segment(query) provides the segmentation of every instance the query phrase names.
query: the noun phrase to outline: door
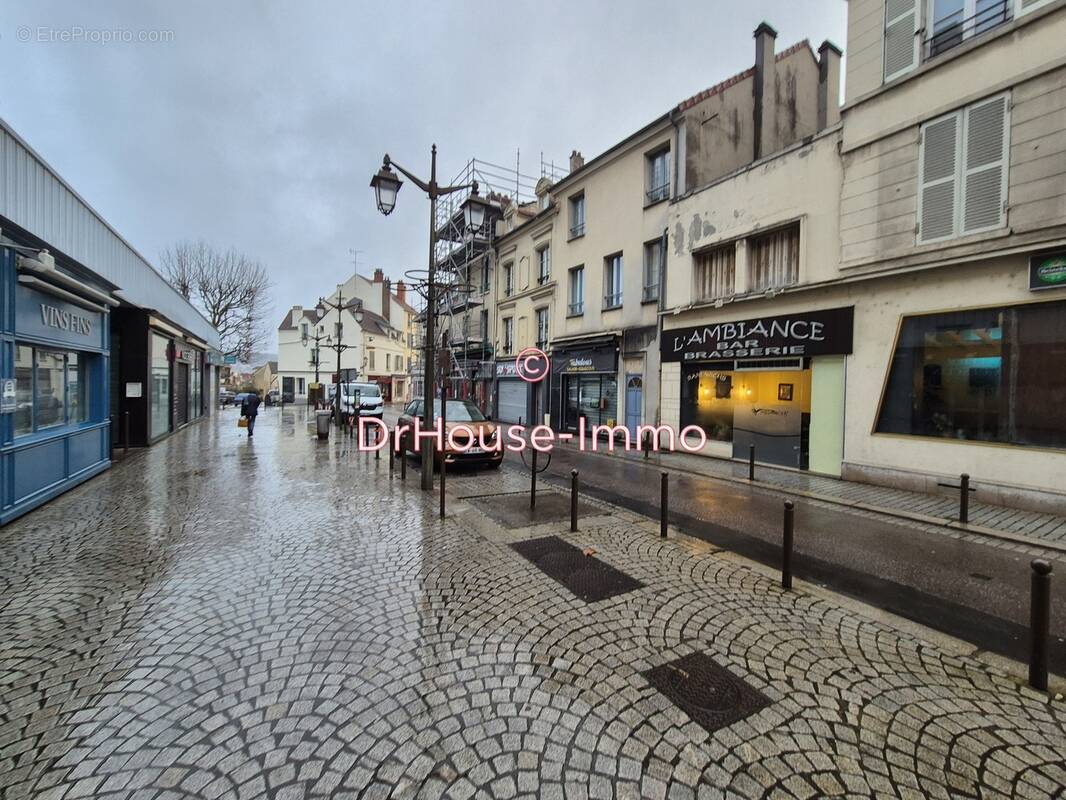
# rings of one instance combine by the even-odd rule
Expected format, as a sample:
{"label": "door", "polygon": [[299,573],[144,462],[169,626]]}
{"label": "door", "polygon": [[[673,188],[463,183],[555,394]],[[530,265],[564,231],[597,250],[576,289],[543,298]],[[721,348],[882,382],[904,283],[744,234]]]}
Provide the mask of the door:
{"label": "door", "polygon": [[179,427],[187,423],[189,408],[189,364],[181,362],[176,362],[175,379],[175,427]]}
{"label": "door", "polygon": [[632,438],[636,441],[637,429],[641,423],[642,413],[642,392],[643,384],[641,375],[626,375],[626,395],[625,399],[626,419],[626,425]]}
{"label": "door", "polygon": [[500,380],[498,384],[497,419],[502,422],[515,423],[524,422],[527,414],[527,403],[526,382],[521,380]]}
{"label": "door", "polygon": [[282,381],[282,402],[289,403],[293,403],[295,400],[295,381],[293,376],[283,376]]}

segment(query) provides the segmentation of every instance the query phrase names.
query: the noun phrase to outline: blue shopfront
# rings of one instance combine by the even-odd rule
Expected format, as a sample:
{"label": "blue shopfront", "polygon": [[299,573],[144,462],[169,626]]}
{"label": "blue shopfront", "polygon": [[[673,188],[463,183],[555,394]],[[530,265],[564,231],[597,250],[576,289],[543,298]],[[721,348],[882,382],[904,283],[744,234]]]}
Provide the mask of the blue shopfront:
{"label": "blue shopfront", "polygon": [[3,281],[2,348],[0,352],[0,383],[3,397],[0,412],[0,524],[3,524],[110,467],[108,406],[109,317],[107,307],[83,298],[71,290],[16,271],[14,248],[0,248]]}

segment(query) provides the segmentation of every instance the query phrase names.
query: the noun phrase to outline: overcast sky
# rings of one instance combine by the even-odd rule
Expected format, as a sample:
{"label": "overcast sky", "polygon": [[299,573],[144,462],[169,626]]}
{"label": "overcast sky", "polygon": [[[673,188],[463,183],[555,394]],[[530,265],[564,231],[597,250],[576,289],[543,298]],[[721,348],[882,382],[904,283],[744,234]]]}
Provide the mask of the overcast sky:
{"label": "overcast sky", "polygon": [[[753,30],[764,18],[778,30],[778,50],[807,37],[815,48],[826,38],[845,46],[845,0],[716,0],[477,2],[192,2],[0,0],[0,115],[148,260],[158,265],[160,252],[175,241],[201,238],[220,248],[233,247],[265,263],[274,283],[275,318],[294,303],[308,306],[351,273],[354,248],[363,274],[378,266],[394,279],[426,262],[428,203],[413,186],[404,185],[396,210],[388,219],[377,213],[368,184],[386,150],[398,162],[425,177],[431,143],[438,143],[441,179],[451,179],[471,157],[512,166],[520,150],[522,173],[540,175],[540,157],[564,163],[573,148],[591,158],[689,96],[753,64]],[[169,42],[59,42],[80,27],[84,31],[125,31]]]}

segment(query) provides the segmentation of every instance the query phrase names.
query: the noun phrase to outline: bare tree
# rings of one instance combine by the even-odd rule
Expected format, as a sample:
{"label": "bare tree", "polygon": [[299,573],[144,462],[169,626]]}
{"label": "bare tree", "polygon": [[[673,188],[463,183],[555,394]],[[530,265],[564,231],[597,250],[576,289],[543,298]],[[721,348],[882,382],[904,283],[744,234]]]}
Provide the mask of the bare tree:
{"label": "bare tree", "polygon": [[252,351],[261,345],[266,337],[266,317],[270,310],[268,291],[272,286],[262,264],[234,250],[218,251],[203,241],[178,243],[161,254],[161,263],[166,277],[178,292],[201,310],[220,334],[223,354],[236,356],[242,362],[250,360]]}

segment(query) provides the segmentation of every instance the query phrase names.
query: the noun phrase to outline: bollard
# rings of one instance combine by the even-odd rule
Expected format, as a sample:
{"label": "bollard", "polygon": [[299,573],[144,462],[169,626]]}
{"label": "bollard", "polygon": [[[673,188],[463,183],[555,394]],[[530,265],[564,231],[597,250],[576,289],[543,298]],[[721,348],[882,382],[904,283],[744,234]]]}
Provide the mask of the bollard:
{"label": "bollard", "polygon": [[969,508],[969,486],[970,476],[964,473],[960,477],[959,517],[959,523],[968,524]]}
{"label": "bollard", "polygon": [[440,506],[439,513],[442,520],[445,518],[446,506],[446,500],[445,496],[446,486],[446,467],[444,451],[441,451],[440,472],[440,495],[439,500]]}
{"label": "bollard", "polygon": [[114,448],[115,432],[116,420],[114,415],[109,415],[109,427],[108,431],[109,447],[109,460],[114,460]]}
{"label": "bollard", "polygon": [[400,452],[401,474],[400,476],[402,481],[406,481],[407,465],[406,444],[401,436],[399,443],[401,448]]}
{"label": "bollard", "polygon": [[668,517],[668,474],[664,471],[661,475],[661,509],[660,532],[660,539],[667,539]]}
{"label": "bollard", "polygon": [[124,450],[123,448],[124,455],[128,454],[130,443],[130,414],[127,410],[124,414]]}
{"label": "bollard", "polygon": [[1034,559],[1031,563],[1030,650],[1029,683],[1032,688],[1045,692],[1048,687],[1048,648],[1050,613],[1050,590],[1052,567],[1048,561],[1041,559]]}
{"label": "bollard", "polygon": [[792,501],[784,501],[784,519],[781,586],[785,589],[792,589],[792,568],[794,537],[794,505]]}
{"label": "bollard", "polygon": [[[375,426],[375,445],[379,444],[379,441],[381,437],[380,429]],[[380,448],[376,447],[375,450],[375,460],[380,460]]]}
{"label": "bollard", "polygon": [[536,501],[537,479],[537,450],[531,447],[531,473],[530,496],[530,509],[531,513],[535,511]]}
{"label": "bollard", "polygon": [[387,431],[385,435],[389,454],[389,469],[390,479],[392,478],[395,466],[395,433]]}
{"label": "bollard", "polygon": [[570,528],[571,532],[578,532],[578,469],[571,469],[571,498],[570,507],[571,523]]}
{"label": "bollard", "polygon": [[643,444],[644,452],[643,456],[645,460],[650,459],[650,449],[651,445],[650,434],[646,431],[643,437]]}
{"label": "bollard", "polygon": [[755,444],[751,443],[749,446],[749,476],[748,474],[749,481],[755,482]]}

